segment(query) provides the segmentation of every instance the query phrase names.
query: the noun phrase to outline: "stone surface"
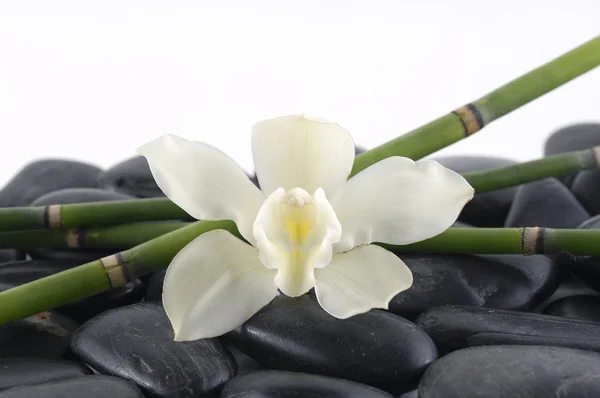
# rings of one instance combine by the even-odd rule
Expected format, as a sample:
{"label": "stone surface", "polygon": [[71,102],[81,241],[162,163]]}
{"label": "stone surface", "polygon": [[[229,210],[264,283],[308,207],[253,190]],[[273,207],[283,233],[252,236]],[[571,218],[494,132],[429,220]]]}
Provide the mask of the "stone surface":
{"label": "stone surface", "polygon": [[571,275],[567,273],[563,273],[560,284],[554,293],[548,298],[534,308],[529,311],[532,312],[542,313],[544,309],[554,302],[566,297],[580,295],[587,295],[589,296],[600,295],[600,293],[585,285],[576,279]]}
{"label": "stone surface", "polygon": [[133,384],[118,378],[106,376],[87,376],[56,381],[30,386],[17,387],[0,392],[0,398],[104,398],[108,397],[119,398],[144,398],[143,394]]}
{"label": "stone surface", "polygon": [[0,264],[6,262],[16,261],[20,260],[25,259],[25,253],[22,251],[15,249],[0,249]]}
{"label": "stone surface", "polygon": [[390,394],[366,385],[341,379],[311,374],[276,371],[261,371],[235,378],[226,384],[219,398],[300,398],[305,397],[326,398],[392,398]]}
{"label": "stone surface", "polygon": [[425,369],[438,355],[430,338],[411,322],[385,311],[374,310],[342,320],[333,317],[325,312],[311,296],[306,295],[296,298],[279,296],[239,328],[226,335],[238,348],[257,361],[265,368],[310,373],[343,378],[391,390],[401,389],[407,390],[414,386]]}
{"label": "stone surface", "polygon": [[73,353],[85,363],[100,373],[116,376],[133,382],[148,395],[155,397],[194,397],[216,392],[230,379],[236,374],[237,368],[234,358],[217,339],[206,339],[189,342],[175,342],[172,328],[163,308],[155,303],[140,303],[112,310],[99,315],[82,326],[72,338],[71,346]]}
{"label": "stone surface", "polygon": [[557,347],[531,346],[493,346],[463,349],[452,353],[436,361],[426,372],[420,383],[418,393],[418,398],[547,398],[551,397],[572,398],[591,398],[600,396],[600,380],[596,370],[600,368],[600,354],[572,349]]}
{"label": "stone surface", "polygon": [[[474,197],[464,208],[459,217],[459,220],[481,227],[502,227],[510,208],[516,192],[516,187],[510,187],[499,190],[474,195]],[[433,158],[438,162],[448,168],[462,174],[466,173],[510,166],[517,163],[515,161],[508,159],[496,157],[472,156],[451,156],[447,157]]]}
{"label": "stone surface", "polygon": [[44,312],[39,314],[0,326],[0,353],[3,358],[35,358],[58,359],[62,358],[67,354],[69,346],[69,341],[72,334],[79,326],[76,322],[60,314],[53,312]]}
{"label": "stone surface", "polygon": [[600,296],[593,296],[581,295],[577,296],[566,297],[552,303],[544,310],[544,314],[568,318],[572,318],[598,322],[600,322]]}
{"label": "stone surface", "polygon": [[413,390],[408,392],[407,392],[397,397],[398,398],[419,398],[418,395],[418,390]]}
{"label": "stone surface", "polygon": [[572,184],[571,190],[576,198],[578,199],[590,214],[595,215],[600,214],[600,170],[585,170],[578,173]]}
{"label": "stone surface", "polygon": [[515,310],[523,310],[532,308],[552,295],[559,283],[558,265],[546,256],[496,255],[415,255],[399,254],[400,258],[406,263],[413,273],[413,285],[407,290],[396,295],[389,304],[389,310],[399,315],[412,319],[416,318],[420,313],[432,307],[449,304],[466,305]]}
{"label": "stone surface", "polygon": [[28,164],[22,169],[13,178],[0,192],[0,207],[27,206],[35,199],[47,193],[61,189],[68,188],[83,187],[94,187],[97,179],[101,172],[99,168],[91,165],[79,162],[64,160],[40,160]]}
{"label": "stone surface", "polygon": [[0,358],[0,390],[4,390],[10,388],[23,385],[31,385],[43,383],[51,381],[84,376],[92,373],[87,367],[75,362],[63,360],[16,358]]}
{"label": "stone surface", "polygon": [[505,227],[538,227],[561,228],[576,228],[591,216],[568,189],[561,182],[554,178],[548,178],[519,186],[505,223]]}
{"label": "stone surface", "polygon": [[160,197],[164,195],[157,185],[151,173],[147,160],[141,156],[137,156],[126,160],[113,166],[100,175],[97,183],[99,188],[121,192],[130,195],[141,198],[150,197]]}
{"label": "stone surface", "polygon": [[[136,199],[132,196],[95,188],[74,188],[72,189],[66,189],[50,192],[38,198],[32,202],[31,206],[44,206],[62,204],[101,202]],[[96,250],[74,249],[58,249],[36,248],[26,250],[29,255],[35,259],[50,259],[62,261],[72,261],[82,264],[99,259],[114,253],[116,250]]]}
{"label": "stone surface", "polygon": [[[546,156],[573,151],[585,149],[600,145],[600,123],[582,123],[563,127],[552,133],[546,141],[544,149],[544,153]],[[570,187],[578,173],[572,173],[558,178]]]}
{"label": "stone surface", "polygon": [[147,301],[150,301],[162,303],[162,296],[163,284],[166,273],[166,269],[162,269],[153,273],[149,279],[147,284],[145,297]]}
{"label": "stone surface", "polygon": [[[55,311],[81,323],[100,313],[110,309],[141,301],[144,295],[144,286],[138,279],[123,286],[108,290],[93,296],[73,302],[58,308]],[[80,262],[37,259],[39,260],[27,260],[0,264],[0,292],[71,268],[80,265]]]}
{"label": "stone surface", "polygon": [[600,323],[515,311],[486,309],[477,307],[455,306],[443,306],[431,309],[421,315],[416,321],[436,343],[440,353],[446,353],[469,346],[496,344],[544,344],[600,351]]}
{"label": "stone surface", "polygon": [[[562,264],[565,268],[570,270],[575,277],[583,283],[593,288],[598,291],[600,291],[600,256],[586,256],[582,255],[574,256],[568,254],[564,254],[557,257],[557,261]],[[579,229],[600,229],[600,215],[587,220],[577,227]]]}

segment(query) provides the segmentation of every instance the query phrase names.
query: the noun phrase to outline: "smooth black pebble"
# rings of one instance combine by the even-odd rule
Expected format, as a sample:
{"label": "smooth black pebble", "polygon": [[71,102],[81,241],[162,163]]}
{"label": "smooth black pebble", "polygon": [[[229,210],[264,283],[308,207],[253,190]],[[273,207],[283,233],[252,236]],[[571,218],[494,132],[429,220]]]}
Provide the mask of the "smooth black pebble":
{"label": "smooth black pebble", "polygon": [[[544,154],[547,156],[568,152],[582,150],[600,145],[600,123],[585,123],[581,124],[577,124],[564,127],[552,133],[546,141],[544,148]],[[556,177],[570,188],[578,173],[572,173],[567,175]]]}
{"label": "smooth black pebble", "polygon": [[36,358],[59,359],[67,355],[69,348],[69,342],[72,334],[80,326],[76,322],[62,315],[55,312],[44,312],[33,316],[9,323],[0,326],[0,355],[4,358]]}
{"label": "smooth black pebble", "polygon": [[66,188],[80,188],[93,187],[96,185],[96,181],[102,170],[97,167],[84,163],[66,160],[39,160],[26,165],[0,192],[0,207],[28,206],[32,201],[46,193]]}
{"label": "smooth black pebble", "polygon": [[329,398],[392,398],[390,394],[366,385],[342,379],[312,374],[277,371],[259,371],[235,378],[226,384],[219,398],[298,398],[302,397]]}
{"label": "smooth black pebble", "polygon": [[579,296],[570,296],[556,301],[551,304],[544,310],[544,314],[569,318],[600,322],[600,296],[593,296],[581,295]]}
{"label": "smooth black pebble", "polygon": [[[102,202],[136,199],[132,196],[95,188],[74,188],[72,189],[65,189],[51,192],[40,197],[31,203],[32,206],[45,206],[63,204]],[[115,253],[121,248],[111,250],[77,249],[60,249],[38,248],[26,249],[26,251],[33,259],[49,259],[65,261],[76,261],[82,264],[96,260]]]}
{"label": "smooth black pebble", "polygon": [[[141,301],[144,295],[144,286],[139,280],[135,280],[125,285],[102,292],[93,296],[76,301],[57,308],[53,310],[81,323],[96,315],[107,310],[123,306]],[[39,259],[37,260],[26,260],[0,264],[0,292],[29,282],[64,271],[79,265],[79,262]]]}
{"label": "smooth black pebble", "polygon": [[146,293],[145,297],[147,301],[150,301],[162,303],[162,295],[164,279],[166,274],[166,269],[161,269],[163,270],[156,271],[151,275],[146,286]]}
{"label": "smooth black pebble", "polygon": [[600,351],[600,323],[517,311],[487,309],[478,307],[454,306],[441,306],[429,310],[422,314],[416,321],[435,342],[440,352],[444,354],[459,349],[470,346],[510,344],[535,345],[549,345]]}
{"label": "smooth black pebble", "polygon": [[0,390],[4,390],[13,387],[25,385],[33,385],[58,380],[88,375],[92,372],[83,365],[76,362],[61,360],[43,359],[13,358],[0,358]]}
{"label": "smooth black pebble", "polygon": [[389,304],[389,310],[399,315],[412,319],[416,318],[420,313],[432,307],[449,304],[477,306],[502,309],[523,310],[530,309],[551,296],[558,286],[559,280],[558,264],[545,256],[499,255],[433,255],[399,255],[413,273],[413,285],[407,290],[396,295]]}
{"label": "smooth black pebble", "polygon": [[119,377],[131,381],[147,394],[153,397],[175,397],[179,398],[196,397],[213,394],[219,390],[225,383],[236,375],[237,369],[234,357],[224,347],[218,339],[205,339],[188,342],[175,342],[171,325],[162,306],[155,303],[140,303],[105,312],[87,322],[73,335],[71,346],[73,353],[85,363],[100,373]]}
{"label": "smooth black pebble", "polygon": [[26,257],[25,253],[23,251],[15,249],[0,249],[0,264],[6,262],[16,261],[25,259]]}
{"label": "smooth black pebble", "polygon": [[97,184],[99,188],[115,191],[140,198],[157,197],[162,197],[164,195],[154,180],[147,161],[145,157],[141,156],[137,156],[126,160],[111,167],[99,176]]}
{"label": "smooth black pebble", "polygon": [[412,322],[386,311],[374,310],[342,320],[335,318],[324,311],[312,296],[306,295],[295,298],[279,296],[239,328],[226,335],[239,349],[254,359],[265,368],[309,373],[342,378],[367,384],[388,390],[408,390],[414,386],[425,369],[437,356],[437,351],[431,339]]}
{"label": "smooth black pebble", "polygon": [[519,186],[504,226],[509,227],[536,227],[559,228],[576,228],[591,216],[583,206],[561,182],[554,178],[548,178]]}
{"label": "smooth black pebble", "polygon": [[[516,187],[509,187],[503,189],[482,193],[476,193],[472,200],[466,204],[459,216],[459,220],[481,227],[499,227],[503,226],[505,220],[516,192]],[[473,156],[448,156],[448,157],[433,158],[444,166],[456,172],[461,174],[505,167],[516,164],[516,162],[510,159],[495,157]]]}
{"label": "smooth black pebble", "polygon": [[600,355],[596,353],[560,347],[534,346],[493,346],[462,349],[439,359],[427,370],[420,383],[418,391],[418,398],[547,398],[551,397],[570,398],[590,398],[600,396],[600,379],[596,374],[600,366]]}
{"label": "smooth black pebble", "polygon": [[121,398],[145,398],[136,386],[124,380],[114,377],[95,375],[48,382],[32,386],[25,386],[13,388],[0,392],[0,398],[104,398],[108,397]]}

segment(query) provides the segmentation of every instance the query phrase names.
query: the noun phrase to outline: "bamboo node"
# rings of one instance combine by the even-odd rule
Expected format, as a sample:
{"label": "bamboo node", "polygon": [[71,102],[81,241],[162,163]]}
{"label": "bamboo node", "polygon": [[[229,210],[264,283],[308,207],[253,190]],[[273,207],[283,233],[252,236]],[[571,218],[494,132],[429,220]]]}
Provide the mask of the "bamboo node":
{"label": "bamboo node", "polygon": [[80,231],[76,229],[71,229],[73,230],[69,230],[66,239],[66,243],[68,248],[80,248],[81,246],[81,242]]}
{"label": "bamboo node", "polygon": [[483,118],[481,114],[475,105],[471,104],[465,105],[452,112],[459,117],[465,131],[465,135],[469,136],[475,133],[480,130],[484,127],[484,123]]}
{"label": "bamboo node", "polygon": [[62,205],[50,205],[45,207],[44,212],[44,216],[46,228],[58,228],[62,227]]}
{"label": "bamboo node", "polygon": [[127,268],[126,263],[120,253],[101,258],[100,261],[101,262],[109,281],[111,288],[119,287],[124,285],[130,281],[130,277]]}
{"label": "bamboo node", "polygon": [[592,152],[593,158],[595,162],[596,167],[600,168],[600,146],[596,146],[591,148]]}
{"label": "bamboo node", "polygon": [[525,252],[525,254],[531,255],[534,254],[544,254],[544,244],[545,228],[537,227],[524,227],[522,233],[521,246],[521,250]]}

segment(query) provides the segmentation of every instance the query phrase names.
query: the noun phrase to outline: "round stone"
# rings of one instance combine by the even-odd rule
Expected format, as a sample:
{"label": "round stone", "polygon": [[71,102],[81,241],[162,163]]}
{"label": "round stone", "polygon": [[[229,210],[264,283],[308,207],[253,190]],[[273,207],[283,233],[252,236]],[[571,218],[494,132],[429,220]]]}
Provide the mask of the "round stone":
{"label": "round stone", "polygon": [[556,301],[549,305],[544,311],[545,314],[556,316],[592,321],[600,323],[600,296],[595,296],[581,295],[579,296],[570,296]]}
{"label": "round stone", "polygon": [[10,388],[25,385],[34,385],[52,381],[84,376],[92,373],[87,367],[75,362],[63,360],[20,358],[0,358],[0,390],[4,390]]}
{"label": "round stone", "polygon": [[16,387],[0,392],[0,398],[91,398],[104,398],[108,397],[121,398],[144,398],[143,394],[132,384],[124,380],[118,378],[98,375],[99,376],[89,376],[65,379],[29,386]]}
{"label": "round stone", "polygon": [[154,180],[147,161],[145,157],[141,156],[137,156],[126,160],[113,166],[101,174],[98,179],[98,187],[103,189],[115,191],[140,198],[155,197],[160,197],[164,195]]}

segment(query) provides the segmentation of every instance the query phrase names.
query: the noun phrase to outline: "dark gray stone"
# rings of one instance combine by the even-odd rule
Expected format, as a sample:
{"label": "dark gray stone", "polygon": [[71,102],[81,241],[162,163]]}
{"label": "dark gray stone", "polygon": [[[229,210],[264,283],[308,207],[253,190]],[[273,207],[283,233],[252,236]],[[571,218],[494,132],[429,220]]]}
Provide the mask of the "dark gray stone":
{"label": "dark gray stone", "polygon": [[0,326],[0,355],[4,358],[34,358],[57,359],[63,358],[68,353],[69,345],[69,341],[72,334],[79,326],[76,322],[60,314],[53,312],[44,312],[39,314]]}
{"label": "dark gray stone", "polygon": [[226,384],[219,398],[299,398],[303,397],[320,398],[392,398],[390,394],[366,385],[342,379],[311,374],[276,371],[260,371],[235,378]]}
{"label": "dark gray stone", "polygon": [[23,251],[15,249],[0,249],[0,264],[6,262],[16,261],[25,259],[25,254]]}
{"label": "dark gray stone", "polygon": [[87,187],[94,187],[97,179],[101,172],[99,168],[91,165],[79,162],[64,160],[40,160],[28,164],[22,169],[17,174],[0,192],[0,207],[4,207],[27,206],[35,199],[47,193],[61,189],[78,187],[82,188]]}
{"label": "dark gray stone", "polygon": [[[600,145],[600,123],[583,123],[564,127],[552,133],[546,141],[543,153],[547,156],[590,148],[595,146]],[[568,175],[557,177],[569,187],[572,185],[573,181],[578,173],[572,173]]]}
{"label": "dark gray stone", "polygon": [[[104,311],[141,301],[144,295],[144,286],[138,279],[126,284],[126,285],[111,289],[87,298],[69,303],[54,310],[80,323],[82,323]],[[0,264],[0,292],[17,286],[61,272],[79,265],[79,262],[72,262],[52,260],[26,260]]]}
{"label": "dark gray stone", "polygon": [[4,390],[10,388],[25,385],[32,385],[44,383],[52,381],[88,375],[92,372],[86,367],[78,363],[70,361],[62,360],[15,358],[0,358],[0,390]]}
{"label": "dark gray stone", "polygon": [[[516,187],[510,187],[494,191],[482,193],[476,193],[474,197],[463,209],[459,217],[459,220],[481,227],[502,227],[510,208],[516,192]],[[444,166],[456,172],[461,174],[505,167],[516,164],[516,162],[509,159],[496,157],[474,156],[448,156],[448,157],[433,158]]]}
{"label": "dark gray stone", "polygon": [[166,274],[166,269],[162,269],[153,273],[151,277],[149,278],[146,289],[146,300],[155,302],[162,303],[162,295],[164,279]]}
{"label": "dark gray stone", "polygon": [[505,223],[505,227],[537,227],[560,228],[576,228],[591,216],[568,189],[561,182],[554,178],[548,178],[519,186]]}
{"label": "dark gray stone", "polygon": [[463,349],[452,353],[438,360],[427,370],[420,383],[418,393],[418,398],[547,398],[551,397],[572,398],[591,398],[600,396],[600,379],[597,375],[597,371],[600,367],[600,354],[561,347],[529,346],[493,346]]}
{"label": "dark gray stone", "polygon": [[421,326],[435,342],[440,352],[445,354],[449,352],[469,346],[499,344],[524,344],[553,345],[574,348],[583,348],[600,352],[600,323],[516,311],[485,309],[486,308],[459,306],[441,306],[429,310],[422,314],[416,321],[417,325]]}
{"label": "dark gray stone", "polygon": [[100,175],[97,182],[99,188],[120,192],[140,198],[153,197],[162,197],[164,195],[156,183],[152,175],[146,158],[142,156],[137,156],[126,160],[113,166]]}
{"label": "dark gray stone", "polygon": [[13,388],[0,392],[0,398],[104,398],[108,397],[121,398],[144,398],[143,394],[132,384],[124,380],[118,378],[106,376],[86,376],[49,382],[32,386],[25,386]]}
{"label": "dark gray stone", "polygon": [[544,314],[562,317],[579,319],[597,322],[600,322],[600,296],[592,296],[582,295],[580,296],[576,296],[566,297],[551,304],[544,310]]}
{"label": "dark gray stone", "polygon": [[100,373],[120,377],[133,382],[148,395],[155,397],[176,397],[181,398],[202,396],[215,393],[236,374],[237,368],[234,357],[223,346],[218,339],[206,339],[189,342],[175,342],[172,328],[163,308],[156,303],[142,303],[119,308],[101,314],[84,324],[72,338],[71,346],[73,353],[89,366]]}
{"label": "dark gray stone", "polygon": [[572,185],[571,190],[576,198],[578,199],[590,214],[595,215],[600,214],[600,170],[585,170],[579,172],[575,178]]}
{"label": "dark gray stone", "polygon": [[552,295],[559,283],[559,275],[558,264],[545,256],[499,255],[411,255],[403,254],[399,256],[413,272],[413,285],[407,290],[394,297],[389,304],[389,310],[399,315],[412,319],[416,318],[421,312],[436,306],[451,304],[478,306],[503,309],[524,310],[532,308]]}
{"label": "dark gray stone", "polygon": [[396,315],[384,311],[374,310],[342,320],[327,314],[311,296],[306,295],[296,298],[278,297],[239,328],[225,336],[242,351],[260,363],[265,368],[309,373],[342,378],[367,384],[388,390],[407,390],[414,386],[426,367],[437,358],[436,348],[429,337],[414,324]]}
{"label": "dark gray stone", "polygon": [[418,395],[418,390],[415,390],[404,393],[396,398],[419,398]]}
{"label": "dark gray stone", "polygon": [[[61,204],[86,203],[95,202],[103,202],[136,199],[132,196],[95,188],[74,188],[72,189],[66,189],[50,192],[38,198],[32,202],[31,206],[45,206]],[[99,259],[112,254],[120,249],[110,250],[76,249],[61,249],[34,248],[26,250],[30,257],[36,259],[49,259],[68,262],[78,262],[80,265],[89,262]]]}

